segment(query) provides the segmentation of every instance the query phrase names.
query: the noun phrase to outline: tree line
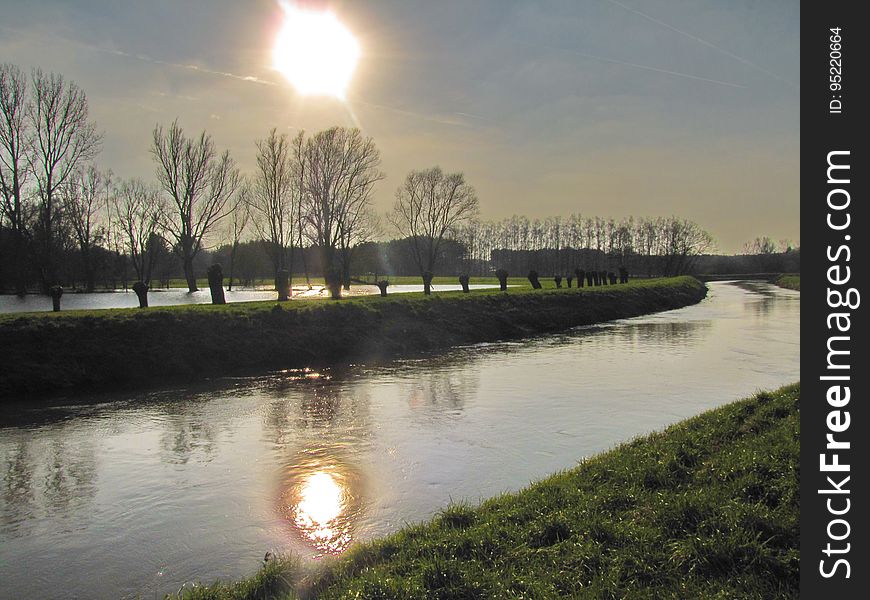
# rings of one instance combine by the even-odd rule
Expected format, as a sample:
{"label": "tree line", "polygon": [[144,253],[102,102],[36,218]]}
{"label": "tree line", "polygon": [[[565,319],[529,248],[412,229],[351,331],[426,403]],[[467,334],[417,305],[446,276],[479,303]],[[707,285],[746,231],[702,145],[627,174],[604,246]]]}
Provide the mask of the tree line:
{"label": "tree line", "polygon": [[410,171],[396,191],[393,209],[381,218],[372,207],[375,187],[385,176],[376,142],[359,130],[341,127],[289,136],[274,129],[254,144],[256,167],[244,175],[228,151],[218,149],[208,132],[188,135],[178,122],[155,126],[149,146],[154,165],[153,180],[123,179],[95,166],[103,136],[89,116],[86,94],[73,82],[35,68],[28,76],[17,66],[3,63],[0,67],[0,290],[22,293],[35,286],[44,293],[57,284],[76,285],[87,291],[137,282],[146,286],[181,275],[190,291],[197,290],[197,274],[218,259],[233,278],[249,282],[265,276],[273,279],[280,293],[289,291],[294,275],[323,275],[333,297],[350,285],[352,274],[419,275],[428,294],[434,274],[490,275],[498,268],[523,277],[530,269],[555,275],[571,273],[575,268],[602,270],[624,268],[647,276],[689,273],[697,257],[712,249],[713,238],[697,224],[677,217],[609,219],[576,215],[538,219],[517,216],[500,221],[480,221],[478,195],[462,173],[448,173],[437,167]]}

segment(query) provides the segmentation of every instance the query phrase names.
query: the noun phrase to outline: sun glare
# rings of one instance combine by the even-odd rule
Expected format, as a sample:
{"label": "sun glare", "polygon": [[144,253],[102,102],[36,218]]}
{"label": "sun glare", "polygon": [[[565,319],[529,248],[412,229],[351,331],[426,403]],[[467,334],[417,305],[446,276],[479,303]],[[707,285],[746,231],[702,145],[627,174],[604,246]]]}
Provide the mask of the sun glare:
{"label": "sun glare", "polygon": [[307,10],[282,2],[284,22],[277,36],[273,52],[273,64],[301,94],[330,96],[342,99],[355,69],[360,53],[360,47],[353,35],[331,12]]}
{"label": "sun glare", "polygon": [[295,522],[304,535],[308,538],[321,550],[331,554],[337,554],[343,551],[350,542],[350,536],[347,530],[348,526],[342,516],[346,508],[346,492],[331,474],[324,472],[315,472],[307,478],[298,492],[298,503],[295,509]]}

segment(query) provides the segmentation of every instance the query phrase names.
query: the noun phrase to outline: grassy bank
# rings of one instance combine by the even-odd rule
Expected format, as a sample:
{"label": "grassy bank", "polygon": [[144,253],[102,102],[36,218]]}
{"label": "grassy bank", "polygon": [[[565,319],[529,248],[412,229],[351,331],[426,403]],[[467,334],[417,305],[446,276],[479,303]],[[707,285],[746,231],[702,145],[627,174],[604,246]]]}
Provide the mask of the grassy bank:
{"label": "grassy bank", "polygon": [[774,283],[779,286],[785,288],[800,291],[800,274],[784,274],[777,279]]}
{"label": "grassy bank", "polygon": [[253,302],[218,306],[206,305],[16,314],[0,316],[0,337],[3,355],[13,358],[0,369],[0,399],[98,386],[144,384],[244,372],[255,369],[319,366],[413,355],[454,345],[514,338],[562,330],[576,326],[676,308],[698,302],[707,294],[704,285],[689,276],[594,288],[515,291],[476,290],[471,293],[446,292],[427,297],[420,294],[357,297],[338,301]]}
{"label": "grassy bank", "polygon": [[517,492],[500,496],[475,507],[455,504],[426,523],[405,528],[388,538],[354,547],[348,554],[314,574],[302,575],[298,563],[274,563],[247,583],[196,588],[182,598],[214,599],[305,598],[455,599],[466,598],[796,598],[799,591],[799,383],[721,407],[619,447]]}

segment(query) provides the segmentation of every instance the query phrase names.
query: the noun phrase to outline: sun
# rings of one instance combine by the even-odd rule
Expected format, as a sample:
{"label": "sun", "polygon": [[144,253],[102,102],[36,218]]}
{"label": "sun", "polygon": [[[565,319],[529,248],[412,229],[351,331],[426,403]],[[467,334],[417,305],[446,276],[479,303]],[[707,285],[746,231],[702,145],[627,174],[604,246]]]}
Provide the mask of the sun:
{"label": "sun", "polygon": [[352,33],[337,18],[332,12],[307,10],[282,2],[284,21],[276,39],[273,51],[273,66],[286,77],[300,94],[330,96],[343,99],[360,55],[360,47]]}

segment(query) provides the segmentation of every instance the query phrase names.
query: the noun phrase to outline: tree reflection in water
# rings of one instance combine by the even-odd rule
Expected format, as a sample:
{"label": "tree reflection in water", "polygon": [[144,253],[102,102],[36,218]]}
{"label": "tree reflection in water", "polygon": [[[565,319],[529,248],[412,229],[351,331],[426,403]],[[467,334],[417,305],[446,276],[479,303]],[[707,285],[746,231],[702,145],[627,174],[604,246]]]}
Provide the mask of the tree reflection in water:
{"label": "tree reflection in water", "polygon": [[70,441],[61,441],[62,434],[46,443],[39,443],[29,438],[22,438],[8,447],[3,462],[4,470],[0,524],[11,527],[11,531],[15,531],[25,523],[43,515],[55,515],[62,518],[70,517],[78,510],[85,508],[92,502],[97,490],[97,468],[94,443],[75,437]]}

